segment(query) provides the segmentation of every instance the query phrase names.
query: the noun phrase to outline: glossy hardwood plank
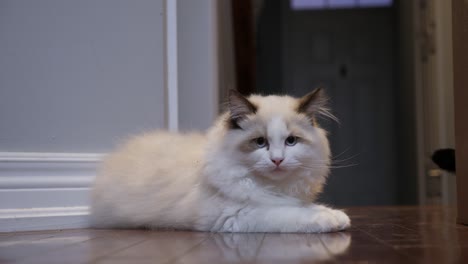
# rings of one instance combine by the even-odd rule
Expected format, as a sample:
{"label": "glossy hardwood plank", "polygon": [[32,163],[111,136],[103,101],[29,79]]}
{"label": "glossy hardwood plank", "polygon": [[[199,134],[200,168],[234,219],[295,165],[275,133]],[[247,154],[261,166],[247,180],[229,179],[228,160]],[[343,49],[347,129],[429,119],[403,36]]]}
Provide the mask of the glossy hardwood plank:
{"label": "glossy hardwood plank", "polygon": [[19,233],[0,242],[0,262],[13,261],[24,261],[28,258],[32,258],[36,256],[47,254],[48,252],[55,251],[73,244],[87,241],[97,236],[97,233],[89,230],[69,230],[69,231],[34,233]]}
{"label": "glossy hardwood plank", "polygon": [[322,234],[265,234],[261,233],[241,234],[140,230],[93,230],[89,229],[56,231],[5,233],[0,234],[0,263],[224,263],[468,263],[468,226],[455,225],[456,213],[452,208],[430,207],[360,207],[347,209],[353,223],[352,228],[345,232]]}
{"label": "glossy hardwood plank", "polygon": [[91,263],[97,261],[101,258],[108,256],[120,251],[138,244],[146,240],[151,236],[146,231],[138,230],[128,230],[110,231],[91,231],[97,235],[94,238],[67,246],[63,248],[37,256],[33,256],[23,260],[24,263],[50,264],[57,263],[64,263],[64,260],[72,259],[74,263]]}
{"label": "glossy hardwood plank", "polygon": [[55,234],[64,233],[71,233],[78,232],[75,230],[51,230],[46,232],[42,231],[33,231],[19,232],[1,233],[0,238],[0,242],[16,240],[26,240],[24,239],[32,240],[36,240],[48,237],[54,236]]}
{"label": "glossy hardwood plank", "polygon": [[196,247],[175,259],[170,263],[250,263],[254,261],[263,242],[266,234],[260,233],[241,234],[221,233],[216,233]]}
{"label": "glossy hardwood plank", "polygon": [[331,262],[338,256],[345,253],[351,242],[351,234],[348,232],[336,232],[338,233],[316,234],[267,234],[262,247],[258,254],[256,263],[306,263],[325,262],[323,261]]}
{"label": "glossy hardwood plank", "polygon": [[205,240],[211,237],[211,233],[193,232],[182,232],[160,231],[161,232],[153,231],[147,231],[149,235],[145,241],[116,253],[106,258],[101,260],[101,262],[120,259],[132,259],[132,262],[137,261],[143,263],[149,260],[158,263],[166,263],[184,254],[200,244]]}

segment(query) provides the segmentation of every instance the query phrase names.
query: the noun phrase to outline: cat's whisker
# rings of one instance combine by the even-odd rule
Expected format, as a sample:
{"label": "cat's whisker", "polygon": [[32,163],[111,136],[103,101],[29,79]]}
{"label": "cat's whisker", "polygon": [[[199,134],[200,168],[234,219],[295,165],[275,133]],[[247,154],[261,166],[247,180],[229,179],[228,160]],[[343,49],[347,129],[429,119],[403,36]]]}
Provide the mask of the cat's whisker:
{"label": "cat's whisker", "polygon": [[339,157],[343,155],[348,151],[350,150],[350,147],[347,148],[343,151],[340,153],[336,155],[331,157],[331,159],[334,159]]}
{"label": "cat's whisker", "polygon": [[[315,165],[328,167],[333,166],[345,166],[349,164],[341,164],[337,162],[324,160],[315,160],[315,161],[320,163],[315,164],[311,164],[312,166],[316,166]],[[327,165],[323,165],[323,164],[327,164],[328,162],[332,162],[331,163]],[[342,160],[341,162],[348,161],[346,160]],[[294,164],[297,165],[301,165],[302,163],[300,164]]]}
{"label": "cat's whisker", "polygon": [[343,168],[354,167],[360,165],[358,164],[347,164],[349,165],[335,166],[330,166],[331,169]]}
{"label": "cat's whisker", "polygon": [[319,109],[318,114],[322,115],[322,116],[330,119],[334,121],[338,124],[340,124],[340,122],[338,118],[331,112],[331,110],[325,107],[323,107]]}
{"label": "cat's whisker", "polygon": [[359,165],[354,163],[353,164],[337,165],[332,165],[334,164],[329,165],[317,164],[301,165],[297,165],[303,168],[315,168],[319,167],[324,168],[338,168],[351,167]]}
{"label": "cat's whisker", "polygon": [[357,166],[360,164],[350,164],[348,165],[342,165],[332,166],[334,165],[326,166],[320,165],[304,166],[300,166],[303,168],[315,169],[318,168],[328,168],[332,169],[345,168]]}
{"label": "cat's whisker", "polygon": [[333,160],[332,158],[332,162],[339,163],[343,162],[348,161],[355,158],[361,154],[358,153],[354,155],[340,160]]}
{"label": "cat's whisker", "polygon": [[[359,164],[354,163],[350,164],[335,164],[325,165],[322,163],[313,164],[305,165],[301,163],[290,163],[290,164],[282,166],[282,168],[292,168],[297,167],[309,169],[315,169],[328,168],[332,169],[345,168],[358,166]],[[271,169],[272,167],[268,165],[263,165],[265,166],[256,166],[252,168],[249,168],[249,171],[252,171],[264,169]]]}

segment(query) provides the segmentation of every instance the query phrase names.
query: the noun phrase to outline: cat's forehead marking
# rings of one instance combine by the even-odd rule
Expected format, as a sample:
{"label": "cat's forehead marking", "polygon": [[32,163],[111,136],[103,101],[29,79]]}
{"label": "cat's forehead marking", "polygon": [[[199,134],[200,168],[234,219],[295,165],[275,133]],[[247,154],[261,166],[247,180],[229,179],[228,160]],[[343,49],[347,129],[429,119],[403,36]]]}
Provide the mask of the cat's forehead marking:
{"label": "cat's forehead marking", "polygon": [[287,134],[288,134],[288,127],[284,119],[280,117],[274,117],[268,122],[267,126],[267,130],[268,136],[283,136]]}
{"label": "cat's forehead marking", "polygon": [[293,98],[288,96],[269,96],[263,97],[254,95],[249,98],[254,104],[258,105],[258,110],[257,114],[267,117],[267,116],[280,115],[289,115],[295,112],[295,109],[297,105],[297,101]]}
{"label": "cat's forehead marking", "polygon": [[284,140],[284,138],[292,134],[303,134],[304,130],[308,130],[310,125],[310,120],[305,119],[303,115],[297,112],[298,100],[292,97],[286,96],[264,96],[253,95],[248,99],[258,107],[258,111],[253,115],[251,120],[253,121],[248,124],[249,130],[252,134],[252,137],[261,135],[268,138],[270,140],[274,138]]}

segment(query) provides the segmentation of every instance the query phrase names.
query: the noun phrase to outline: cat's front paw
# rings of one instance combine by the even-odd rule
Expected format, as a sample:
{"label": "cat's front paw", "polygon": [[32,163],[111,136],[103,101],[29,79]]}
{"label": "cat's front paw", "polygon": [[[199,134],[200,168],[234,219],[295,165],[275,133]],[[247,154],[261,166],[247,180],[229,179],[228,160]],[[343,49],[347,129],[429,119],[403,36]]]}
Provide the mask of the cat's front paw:
{"label": "cat's front paw", "polygon": [[330,209],[330,210],[336,219],[338,224],[337,228],[339,229],[337,230],[344,230],[350,227],[351,223],[350,219],[347,214],[340,210]]}
{"label": "cat's front paw", "polygon": [[337,210],[327,208],[325,209],[314,212],[311,218],[311,222],[309,228],[311,232],[332,232],[344,230],[350,227],[350,220],[348,216],[344,212]]}

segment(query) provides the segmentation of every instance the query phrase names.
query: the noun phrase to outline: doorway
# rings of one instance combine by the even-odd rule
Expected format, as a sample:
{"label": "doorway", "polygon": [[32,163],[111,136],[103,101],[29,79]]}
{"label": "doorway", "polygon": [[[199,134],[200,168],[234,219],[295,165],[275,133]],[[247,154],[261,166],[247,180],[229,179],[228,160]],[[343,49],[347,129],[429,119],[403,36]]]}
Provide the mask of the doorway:
{"label": "doorway", "polygon": [[256,22],[256,91],[264,94],[277,93],[301,96],[318,86],[324,87],[331,98],[330,105],[334,113],[340,119],[339,124],[325,119],[321,123],[329,132],[329,138],[334,159],[332,172],[320,200],[325,203],[339,206],[362,205],[389,205],[415,202],[417,193],[416,184],[410,187],[409,195],[405,190],[408,186],[401,187],[407,180],[403,177],[412,177],[411,182],[415,182],[417,175],[410,175],[414,171],[410,163],[400,163],[399,151],[405,147],[399,139],[401,129],[414,129],[410,127],[403,128],[405,118],[399,118],[402,101],[398,86],[398,36],[396,32],[397,20],[396,8],[392,5],[378,8],[294,9],[289,0],[282,1],[263,1]]}

